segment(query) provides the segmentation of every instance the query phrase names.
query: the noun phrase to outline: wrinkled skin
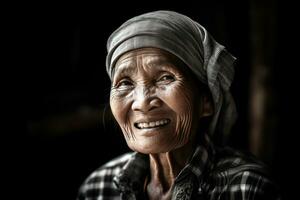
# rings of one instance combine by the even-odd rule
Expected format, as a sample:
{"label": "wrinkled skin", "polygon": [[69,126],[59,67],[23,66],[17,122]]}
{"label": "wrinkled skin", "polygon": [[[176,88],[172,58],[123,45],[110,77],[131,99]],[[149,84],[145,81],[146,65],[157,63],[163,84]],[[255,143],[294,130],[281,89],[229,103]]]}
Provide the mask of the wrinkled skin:
{"label": "wrinkled skin", "polygon": [[[196,131],[199,118],[207,114],[201,105],[201,96],[199,93],[194,80],[188,77],[186,72],[182,69],[184,65],[171,55],[161,50],[153,48],[144,48],[127,53],[120,58],[116,64],[115,71],[112,80],[112,85],[110,99],[110,104],[113,114],[121,128],[123,132],[128,145],[132,150],[144,153],[158,153],[167,152],[183,146],[193,139]],[[168,121],[166,125],[150,128],[138,128],[136,123],[149,123],[159,121]]]}
{"label": "wrinkled skin", "polygon": [[194,149],[195,137],[198,127],[198,123],[201,117],[212,115],[212,107],[206,95],[201,94],[196,81],[191,77],[184,64],[172,55],[156,48],[143,48],[126,53],[120,57],[116,64],[114,73],[112,77],[112,85],[110,97],[110,105],[114,116],[121,128],[127,143],[130,148],[135,151],[150,155],[150,164],[151,172],[147,189],[150,199],[169,199],[173,182],[177,175],[184,166]]}

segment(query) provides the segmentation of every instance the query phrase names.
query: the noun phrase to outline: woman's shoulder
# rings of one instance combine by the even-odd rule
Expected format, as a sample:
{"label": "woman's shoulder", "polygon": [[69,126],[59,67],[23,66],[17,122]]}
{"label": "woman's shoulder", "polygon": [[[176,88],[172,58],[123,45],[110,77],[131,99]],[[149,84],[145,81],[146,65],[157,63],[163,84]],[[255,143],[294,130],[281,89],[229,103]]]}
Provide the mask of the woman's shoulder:
{"label": "woman's shoulder", "polygon": [[133,152],[129,152],[127,153],[126,153],[116,157],[102,165],[90,174],[87,178],[85,182],[85,183],[94,182],[94,180],[98,180],[103,178],[107,176],[111,176],[112,177],[119,173],[123,167],[134,154]]}
{"label": "woman's shoulder", "polygon": [[98,169],[101,170],[106,169],[108,168],[112,168],[110,169],[116,168],[123,167],[134,154],[137,154],[134,152],[127,152],[129,153],[125,153],[114,158],[103,165]]}
{"label": "woman's shoulder", "polygon": [[244,152],[228,147],[221,148],[216,148],[216,151],[212,167],[210,174],[209,172],[211,178],[216,179],[222,178],[224,182],[228,184],[239,177],[247,175],[247,178],[260,179],[266,180],[272,179],[271,172],[270,168],[264,163],[258,159],[251,153]]}
{"label": "woman's shoulder", "polygon": [[270,170],[267,165],[266,165],[251,154],[235,150],[231,148],[222,148],[216,150],[215,156],[214,163],[211,170],[209,174],[209,182],[215,184],[211,189],[210,193],[215,193],[214,195],[239,197],[233,199],[246,199],[243,196],[253,197],[253,199],[275,199],[279,198],[279,191],[277,186],[274,182],[271,175]]}
{"label": "woman's shoulder", "polygon": [[216,153],[214,158],[214,162],[213,169],[215,173],[223,173],[227,171],[228,171],[229,174],[235,174],[239,172],[247,170],[268,175],[269,171],[268,166],[258,159],[253,155],[250,153],[243,152],[229,147],[225,147],[221,148],[216,148]]}
{"label": "woman's shoulder", "polygon": [[113,182],[114,177],[118,174],[119,174],[123,167],[130,159],[135,153],[131,152],[132,153],[126,153],[119,156],[109,161],[101,166],[90,174],[84,181],[80,187],[78,197],[77,199],[84,199],[89,198],[93,199],[94,198],[98,198],[102,197],[105,192],[105,195],[113,198],[119,196],[119,195]]}

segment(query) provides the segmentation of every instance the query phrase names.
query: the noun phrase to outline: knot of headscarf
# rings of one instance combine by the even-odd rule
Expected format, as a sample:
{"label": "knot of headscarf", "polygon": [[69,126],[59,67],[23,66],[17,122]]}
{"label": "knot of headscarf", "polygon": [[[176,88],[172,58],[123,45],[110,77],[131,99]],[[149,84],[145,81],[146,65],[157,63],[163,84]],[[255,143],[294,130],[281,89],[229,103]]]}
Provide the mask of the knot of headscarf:
{"label": "knot of headscarf", "polygon": [[229,133],[231,128],[235,121],[237,116],[235,104],[229,89],[234,76],[234,69],[233,67],[235,59],[223,46],[216,42],[203,26],[186,16],[172,11],[156,11],[137,16],[127,21],[111,34],[107,42],[107,48],[108,52],[106,60],[106,68],[108,75],[112,78],[114,71],[115,63],[121,55],[129,51],[140,48],[147,47],[159,48],[168,52],[176,56],[183,61],[198,78],[203,83],[208,86],[211,92],[214,103],[215,110],[208,132],[213,138],[217,135],[221,134],[226,137]]}

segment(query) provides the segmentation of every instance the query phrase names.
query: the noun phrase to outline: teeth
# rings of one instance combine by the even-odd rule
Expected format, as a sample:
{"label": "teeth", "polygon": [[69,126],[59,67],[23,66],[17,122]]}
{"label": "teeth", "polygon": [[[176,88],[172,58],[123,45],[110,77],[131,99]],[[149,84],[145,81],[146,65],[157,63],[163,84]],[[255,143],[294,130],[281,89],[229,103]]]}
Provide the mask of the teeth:
{"label": "teeth", "polygon": [[136,124],[137,127],[142,129],[143,128],[152,128],[164,125],[168,123],[170,121],[166,119],[165,120],[161,120],[152,122],[148,122],[147,124],[147,122],[139,123]]}

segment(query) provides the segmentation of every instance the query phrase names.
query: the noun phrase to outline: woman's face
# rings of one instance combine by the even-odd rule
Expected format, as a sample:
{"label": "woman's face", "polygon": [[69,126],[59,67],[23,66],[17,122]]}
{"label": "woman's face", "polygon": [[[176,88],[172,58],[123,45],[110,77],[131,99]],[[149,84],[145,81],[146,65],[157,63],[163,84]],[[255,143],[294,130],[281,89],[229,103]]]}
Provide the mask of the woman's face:
{"label": "woman's face", "polygon": [[117,61],[114,74],[112,80],[112,85],[110,97],[110,105],[114,116],[121,128],[128,145],[132,150],[147,154],[150,153],[160,153],[167,152],[186,145],[189,141],[193,141],[197,127],[197,123],[201,117],[207,115],[207,109],[203,109],[206,103],[202,95],[200,95],[195,82],[182,71],[183,65],[171,55],[161,50],[153,48],[143,48],[126,53]]}

